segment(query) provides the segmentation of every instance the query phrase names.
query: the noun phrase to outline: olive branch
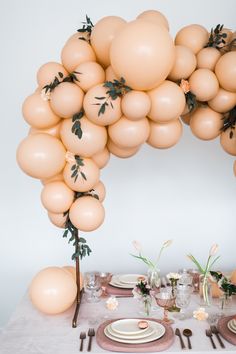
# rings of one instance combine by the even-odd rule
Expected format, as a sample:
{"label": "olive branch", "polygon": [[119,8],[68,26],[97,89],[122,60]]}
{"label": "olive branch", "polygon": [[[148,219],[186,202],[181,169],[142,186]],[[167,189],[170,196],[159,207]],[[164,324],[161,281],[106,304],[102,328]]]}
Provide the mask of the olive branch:
{"label": "olive branch", "polygon": [[78,29],[77,32],[82,33],[87,33],[87,38],[82,36],[78,38],[81,40],[88,41],[86,42],[90,43],[90,39],[92,31],[92,30],[94,26],[90,18],[86,15],[86,21],[82,22],[83,25],[82,28]]}

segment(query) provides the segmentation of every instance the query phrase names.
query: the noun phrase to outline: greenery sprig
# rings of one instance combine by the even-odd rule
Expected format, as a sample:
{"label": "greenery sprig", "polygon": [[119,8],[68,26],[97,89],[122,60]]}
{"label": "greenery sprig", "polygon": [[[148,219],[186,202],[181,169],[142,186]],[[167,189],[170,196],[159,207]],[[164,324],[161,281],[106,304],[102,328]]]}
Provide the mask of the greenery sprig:
{"label": "greenery sprig", "polygon": [[112,101],[118,99],[116,98],[124,96],[127,92],[128,92],[132,90],[133,89],[125,84],[125,80],[122,76],[120,80],[106,81],[103,85],[104,87],[109,89],[106,92],[106,96],[99,97],[95,97],[95,99],[99,101],[93,105],[97,105],[101,107],[100,108],[98,112],[98,116],[105,113],[106,107],[110,105],[111,108],[114,108],[112,102]]}
{"label": "greenery sprig", "polygon": [[197,104],[196,95],[194,94],[190,91],[186,93],[185,92],[185,97],[187,106],[189,110],[189,114],[190,113],[197,107]]}
{"label": "greenery sprig", "polygon": [[210,34],[208,42],[205,47],[213,47],[219,50],[223,49],[222,48],[226,43],[227,33],[222,32],[224,25],[222,24],[223,25],[218,24],[214,29],[212,27]]}
{"label": "greenery sprig", "polygon": [[216,280],[220,288],[223,292],[229,296],[234,295],[236,294],[236,285],[234,284],[226,277],[220,272],[210,271],[211,276]]}
{"label": "greenery sprig", "polygon": [[79,39],[87,41],[89,43],[90,43],[90,39],[92,31],[92,30],[94,26],[90,18],[86,15],[86,21],[82,22],[83,25],[82,28],[78,29],[77,32],[85,34],[86,32],[87,36],[85,37],[83,36],[79,37]]}
{"label": "greenery sprig", "polygon": [[79,175],[80,174],[83,179],[86,180],[87,180],[86,176],[82,170],[81,172],[81,167],[85,165],[84,164],[83,160],[80,156],[76,155],[75,156],[75,164],[72,165],[71,170],[72,171],[71,178],[74,178],[74,181],[75,183]]}
{"label": "greenery sprig", "polygon": [[73,133],[80,139],[82,138],[83,132],[81,128],[81,123],[80,121],[81,119],[84,115],[84,110],[82,109],[81,111],[73,115],[72,120],[73,124],[71,129],[72,133]]}
{"label": "greenery sprig", "polygon": [[44,86],[43,89],[45,89],[45,93],[50,92],[50,93],[59,85],[64,82],[69,82],[74,83],[75,81],[79,82],[79,80],[76,75],[81,74],[80,72],[74,71],[67,76],[63,78],[63,76],[64,76],[62,72],[58,72],[59,79],[56,75],[53,81],[51,83]]}
{"label": "greenery sprig", "polygon": [[95,193],[94,189],[92,189],[87,192],[75,192],[75,199],[77,199],[84,196],[91,196],[98,200],[99,200],[99,196]]}
{"label": "greenery sprig", "polygon": [[222,118],[223,122],[223,128],[222,126],[221,131],[225,132],[226,131],[229,129],[229,138],[231,139],[233,138],[236,122],[236,106],[231,110]]}

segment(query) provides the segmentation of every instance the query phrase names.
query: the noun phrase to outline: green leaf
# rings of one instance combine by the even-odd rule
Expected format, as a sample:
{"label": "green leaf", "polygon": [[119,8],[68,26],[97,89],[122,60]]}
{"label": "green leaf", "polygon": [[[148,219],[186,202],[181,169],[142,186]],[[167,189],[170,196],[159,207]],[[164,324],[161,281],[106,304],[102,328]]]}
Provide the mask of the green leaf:
{"label": "green leaf", "polygon": [[81,171],[80,173],[83,179],[86,180],[87,180],[86,175],[84,174],[85,173]]}
{"label": "green leaf", "polygon": [[95,99],[99,100],[103,100],[107,98],[103,96],[104,97],[95,97]]}
{"label": "green leaf", "polygon": [[80,237],[79,240],[79,242],[84,243],[86,243],[86,240],[84,238]]}

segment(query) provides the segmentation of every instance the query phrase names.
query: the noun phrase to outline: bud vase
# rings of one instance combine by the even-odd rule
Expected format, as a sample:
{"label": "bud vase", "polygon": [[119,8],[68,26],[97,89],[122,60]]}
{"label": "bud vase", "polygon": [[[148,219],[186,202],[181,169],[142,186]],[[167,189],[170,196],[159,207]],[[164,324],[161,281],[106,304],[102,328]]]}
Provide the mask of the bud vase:
{"label": "bud vase", "polygon": [[160,289],[161,283],[160,274],[160,270],[154,267],[150,267],[147,272],[147,281],[152,290],[159,291]]}
{"label": "bud vase", "polygon": [[202,306],[209,307],[211,304],[212,293],[211,292],[211,284],[210,275],[208,274],[201,274],[200,276],[199,283],[200,301],[200,305]]}
{"label": "bud vase", "polygon": [[225,291],[227,292],[224,292],[222,296],[220,298],[220,309],[224,314],[224,311],[231,308],[232,304],[232,295],[229,295],[229,292]]}
{"label": "bud vase", "polygon": [[144,316],[149,316],[151,312],[152,299],[151,296],[143,296],[139,299],[140,305],[140,314]]}

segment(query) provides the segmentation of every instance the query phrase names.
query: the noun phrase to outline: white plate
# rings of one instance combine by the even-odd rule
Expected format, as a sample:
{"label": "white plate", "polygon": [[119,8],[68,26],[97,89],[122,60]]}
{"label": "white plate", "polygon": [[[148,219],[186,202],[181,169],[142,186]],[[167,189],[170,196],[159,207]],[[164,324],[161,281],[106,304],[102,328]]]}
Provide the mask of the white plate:
{"label": "white plate", "polygon": [[139,339],[147,337],[154,333],[154,328],[150,324],[146,331],[142,331],[141,333],[133,335],[125,334],[121,334],[114,331],[112,329],[111,325],[109,325],[106,327],[109,334],[110,334],[114,337],[122,339]]}
{"label": "white plate", "polygon": [[125,284],[120,282],[118,278],[118,276],[113,276],[109,284],[115,287],[121,288],[124,289],[133,289],[135,285],[136,284]]}
{"label": "white plate", "polygon": [[236,320],[235,319],[231,319],[230,322],[232,328],[236,330]]}
{"label": "white plate", "polygon": [[165,331],[165,327],[159,323],[152,321],[147,321],[151,324],[148,324],[154,328],[154,329],[153,333],[150,335],[144,338],[132,339],[128,339],[118,338],[110,334],[107,328],[107,326],[104,330],[104,334],[109,338],[114,341],[122,343],[131,344],[138,344],[147,343],[156,340],[160,338],[164,335]]}
{"label": "white plate", "polygon": [[227,324],[228,329],[235,334],[236,334],[236,329],[233,328],[231,322],[233,320],[230,320]]}
{"label": "white plate", "polygon": [[124,274],[122,275],[118,275],[117,277],[119,282],[122,283],[127,284],[131,284],[136,285],[134,284],[138,283],[140,277],[145,278],[146,280],[146,276],[139,274]]}
{"label": "white plate", "polygon": [[123,319],[115,321],[110,325],[113,331],[119,334],[132,335],[137,335],[141,333],[143,333],[148,330],[148,327],[144,329],[139,328],[138,324],[142,320],[138,319]]}

